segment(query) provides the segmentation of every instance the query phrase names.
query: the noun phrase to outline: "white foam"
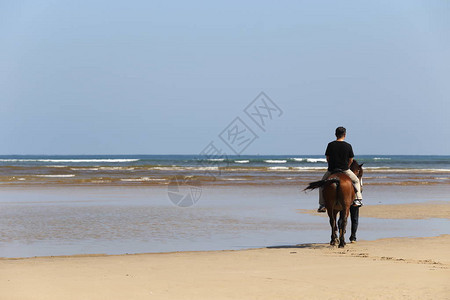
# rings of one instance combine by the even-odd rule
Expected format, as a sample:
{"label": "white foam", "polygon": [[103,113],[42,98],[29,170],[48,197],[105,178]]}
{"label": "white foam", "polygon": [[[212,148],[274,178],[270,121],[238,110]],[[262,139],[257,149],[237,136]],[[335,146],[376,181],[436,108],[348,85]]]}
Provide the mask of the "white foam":
{"label": "white foam", "polygon": [[44,167],[55,168],[60,168],[69,167],[66,165],[47,165]]}
{"label": "white foam", "polygon": [[323,162],[327,162],[325,158],[292,158],[292,160],[299,162],[308,162],[312,163]]}
{"label": "white foam", "polygon": [[256,171],[258,172],[265,171],[260,168],[244,167],[246,168],[237,168],[227,167],[226,170],[228,172],[245,172]]}
{"label": "white foam", "polygon": [[130,182],[136,182],[153,181],[164,181],[167,179],[155,178],[146,177],[142,177],[140,178],[131,178],[121,179],[121,181]]}
{"label": "white foam", "polygon": [[450,169],[412,169],[416,172],[420,172],[422,171],[428,173],[441,173],[439,172],[445,173],[450,172]]}
{"label": "white foam", "polygon": [[173,166],[171,167],[150,167],[149,170],[159,170],[166,171],[179,170],[182,168]]}
{"label": "white foam", "polygon": [[391,160],[391,158],[387,158],[375,157],[374,160]]}
{"label": "white foam", "polygon": [[183,170],[204,171],[215,170],[219,170],[219,167],[215,166],[209,167],[186,167],[176,166],[172,166],[170,167],[152,167],[148,169],[151,170],[159,170],[166,171]]}
{"label": "white foam", "polygon": [[280,166],[278,167],[269,167],[270,170],[289,170],[289,167]]}
{"label": "white foam", "polygon": [[324,171],[328,168],[324,167],[293,167],[293,169],[300,171],[311,171],[324,170]]}
{"label": "white foam", "polygon": [[249,160],[236,160],[233,162],[238,163],[249,163]]}
{"label": "white foam", "polygon": [[391,173],[413,173],[417,174],[424,173],[450,173],[450,169],[427,169],[407,168],[398,168],[378,167],[369,167],[364,169],[375,173],[384,173],[382,172]]}
{"label": "white foam", "polygon": [[0,159],[0,162],[130,162],[139,161],[139,159]]}
{"label": "white foam", "polygon": [[63,174],[59,175],[36,175],[34,176],[41,177],[57,178],[73,177],[76,175],[73,174]]}
{"label": "white foam", "polygon": [[326,163],[328,161],[324,158],[306,158],[306,161],[311,163],[324,162]]}
{"label": "white foam", "polygon": [[264,162],[269,163],[285,163],[288,161],[286,160],[264,160]]}
{"label": "white foam", "polygon": [[101,167],[98,169],[105,170],[133,170],[136,168],[132,167]]}
{"label": "white foam", "polygon": [[209,161],[219,161],[220,162],[226,160],[223,158],[218,158],[216,159],[206,159]]}
{"label": "white foam", "polygon": [[194,167],[192,168],[188,168],[191,170],[199,170],[204,171],[215,170],[219,170],[219,167],[203,167],[197,168],[199,167]]}
{"label": "white foam", "polygon": [[292,160],[297,161],[304,161],[307,159],[303,158],[292,158]]}

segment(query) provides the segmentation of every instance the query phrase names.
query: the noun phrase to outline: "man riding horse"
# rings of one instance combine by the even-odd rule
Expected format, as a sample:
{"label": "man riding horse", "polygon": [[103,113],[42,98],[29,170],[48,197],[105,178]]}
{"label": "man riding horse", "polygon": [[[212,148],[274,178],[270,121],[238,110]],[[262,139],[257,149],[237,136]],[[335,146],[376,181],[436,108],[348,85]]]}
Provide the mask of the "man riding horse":
{"label": "man riding horse", "polygon": [[[362,198],[360,181],[358,178],[349,168],[353,161],[354,154],[351,145],[344,141],[346,136],[346,129],[343,127],[338,127],[335,132],[336,140],[328,144],[325,154],[328,164],[328,169],[321,180],[327,179],[333,172],[342,172],[350,178],[355,188],[355,198],[352,205],[356,207],[362,206]],[[323,194],[323,185],[319,190],[319,207],[317,211],[321,213],[326,212],[325,201]]]}
{"label": "man riding horse", "polygon": [[[350,213],[352,224],[352,230],[350,240],[352,242],[356,241],[356,233],[358,225],[359,209],[362,200],[360,179],[363,175],[362,165],[353,160],[354,155],[351,145],[345,142],[346,130],[342,127],[336,128],[336,136],[337,140],[329,143],[326,151],[326,155],[328,163],[328,170],[322,180],[310,183],[304,190],[313,190],[320,187],[319,199],[320,205],[318,212],[323,212],[327,211],[331,228],[331,238],[330,245],[334,245],[339,242],[339,247],[345,247],[345,237],[347,220]],[[336,233],[339,228],[339,239]],[[339,219],[336,225],[338,213]]]}

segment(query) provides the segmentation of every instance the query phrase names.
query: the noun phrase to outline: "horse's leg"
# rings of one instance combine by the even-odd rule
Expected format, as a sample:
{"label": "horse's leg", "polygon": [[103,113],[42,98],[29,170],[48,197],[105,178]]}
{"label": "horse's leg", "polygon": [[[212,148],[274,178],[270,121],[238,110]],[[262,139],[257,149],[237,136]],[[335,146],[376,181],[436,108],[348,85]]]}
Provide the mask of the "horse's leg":
{"label": "horse's leg", "polygon": [[327,210],[329,216],[329,220],[331,229],[331,238],[330,245],[335,245],[337,236],[336,233],[336,213],[332,210]]}
{"label": "horse's leg", "polygon": [[329,221],[331,229],[331,238],[330,245],[335,245],[336,243],[336,214],[333,208],[333,204],[335,195],[336,193],[335,189],[330,186],[328,186],[323,190],[323,194],[327,211],[329,217]]}
{"label": "horse's leg", "polygon": [[339,248],[344,247],[346,243],[345,242],[345,237],[344,237],[346,230],[347,221],[349,213],[349,208],[347,207],[348,208],[344,209],[340,212],[339,225]]}
{"label": "horse's leg", "polygon": [[337,223],[336,225],[337,217],[337,211],[334,210],[330,212],[330,224],[332,229],[332,233],[331,238],[330,245],[334,245],[339,242],[337,234]]}
{"label": "horse's leg", "polygon": [[351,232],[350,241],[352,242],[356,241],[356,234],[358,226],[359,214],[359,209],[360,207],[355,206],[351,206],[350,209],[351,227]]}

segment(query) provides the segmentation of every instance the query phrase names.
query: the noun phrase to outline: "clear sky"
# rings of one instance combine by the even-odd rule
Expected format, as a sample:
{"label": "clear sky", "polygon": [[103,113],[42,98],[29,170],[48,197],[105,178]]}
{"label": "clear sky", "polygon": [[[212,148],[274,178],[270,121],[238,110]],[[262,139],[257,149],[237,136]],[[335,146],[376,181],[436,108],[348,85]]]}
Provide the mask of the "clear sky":
{"label": "clear sky", "polygon": [[247,123],[243,109],[263,90],[283,111],[283,115],[269,124],[266,132],[254,129],[259,138],[242,154],[323,154],[327,142],[334,138],[334,129],[341,125],[347,128],[347,140],[352,144],[356,154],[450,154],[450,1],[119,1],[40,1],[0,0],[0,154],[197,154],[211,141],[218,141],[218,134],[238,115]]}

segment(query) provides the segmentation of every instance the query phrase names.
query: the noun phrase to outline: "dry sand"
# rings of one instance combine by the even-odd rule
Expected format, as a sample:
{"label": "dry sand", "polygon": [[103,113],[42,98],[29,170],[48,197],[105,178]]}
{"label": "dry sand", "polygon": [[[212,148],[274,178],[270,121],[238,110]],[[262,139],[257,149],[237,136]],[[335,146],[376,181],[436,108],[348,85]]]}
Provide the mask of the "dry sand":
{"label": "dry sand", "polygon": [[14,259],[0,259],[0,299],[7,299],[345,299],[450,299],[450,234],[431,238],[400,238],[365,241],[347,245],[343,250],[323,244],[294,245],[284,248],[261,249],[233,251],[189,252],[108,256],[81,256]]}
{"label": "dry sand", "polygon": [[[425,203],[402,204],[386,205],[365,205],[360,208],[360,217],[382,218],[387,219],[418,219],[439,218],[450,219],[450,202],[427,202]],[[326,213],[317,213],[316,210],[300,209],[297,212],[314,215],[318,215],[329,218]]]}

